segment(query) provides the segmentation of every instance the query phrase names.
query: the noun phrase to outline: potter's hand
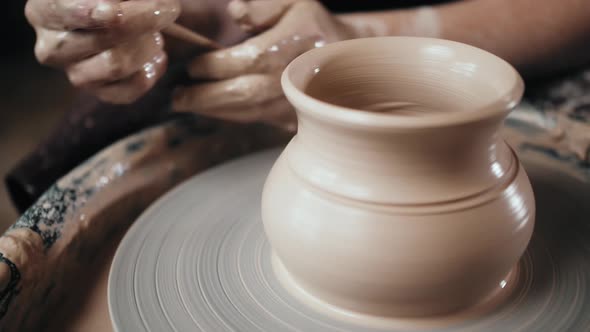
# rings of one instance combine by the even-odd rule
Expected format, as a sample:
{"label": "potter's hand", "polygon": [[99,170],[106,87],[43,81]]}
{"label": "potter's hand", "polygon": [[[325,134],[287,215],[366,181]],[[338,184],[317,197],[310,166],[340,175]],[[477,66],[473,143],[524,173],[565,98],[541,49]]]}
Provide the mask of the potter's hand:
{"label": "potter's hand", "polygon": [[280,75],[287,64],[297,56],[314,47],[320,47],[327,43],[352,38],[348,28],[334,17],[316,1],[294,0],[234,0],[227,6],[230,14],[246,31],[263,31],[262,33],[236,46],[199,56],[189,66],[188,71],[192,78],[208,82],[177,89],[174,98],[173,108],[177,111],[186,111],[223,119],[242,122],[264,122],[290,130],[294,130],[296,126],[294,113],[283,95],[280,84]]}
{"label": "potter's hand", "polygon": [[75,86],[88,90],[103,100],[114,103],[130,103],[150,89],[166,68],[167,57],[163,49],[163,40],[159,31],[175,21],[180,11],[178,0],[135,0],[119,2],[118,0],[28,0],[25,11],[27,18],[35,29],[37,36],[35,51],[37,59],[44,64],[65,69],[70,80]]}

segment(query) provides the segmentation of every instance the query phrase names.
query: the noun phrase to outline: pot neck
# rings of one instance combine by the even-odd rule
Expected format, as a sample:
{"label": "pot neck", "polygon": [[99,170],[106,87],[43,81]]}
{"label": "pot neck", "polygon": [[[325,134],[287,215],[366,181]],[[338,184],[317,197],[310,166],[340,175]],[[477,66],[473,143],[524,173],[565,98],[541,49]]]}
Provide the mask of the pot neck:
{"label": "pot neck", "polygon": [[499,136],[498,130],[503,118],[499,117],[482,119],[474,122],[435,127],[387,129],[367,126],[349,126],[333,123],[299,111],[299,130],[290,147],[290,164],[297,174],[312,185],[326,191],[353,199],[382,204],[425,204],[456,200],[476,195],[493,187],[514,169],[514,159],[509,149]]}

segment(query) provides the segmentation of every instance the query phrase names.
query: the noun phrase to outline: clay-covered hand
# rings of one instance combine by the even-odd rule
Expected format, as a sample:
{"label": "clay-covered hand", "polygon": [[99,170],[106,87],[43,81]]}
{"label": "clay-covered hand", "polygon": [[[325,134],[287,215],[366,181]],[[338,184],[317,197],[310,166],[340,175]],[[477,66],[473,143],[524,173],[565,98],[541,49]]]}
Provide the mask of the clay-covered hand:
{"label": "clay-covered hand", "polygon": [[212,117],[242,122],[262,122],[278,126],[288,130],[296,130],[295,114],[283,95],[280,83],[280,75],[289,62],[306,51],[332,42],[352,38],[351,30],[316,1],[302,0],[233,0],[228,7],[228,11],[244,30],[261,33],[236,46],[202,55],[193,60],[189,65],[188,72],[193,79],[205,81],[191,86],[177,88],[174,98],[173,107],[176,111],[193,112]]}
{"label": "clay-covered hand", "polygon": [[166,69],[167,56],[163,49],[163,38],[159,31],[176,20],[180,12],[179,0],[133,0],[129,1],[109,0],[28,0],[25,10],[26,16],[36,31],[37,37],[35,52],[37,59],[44,64],[64,69],[73,85],[89,91],[105,101],[115,103],[130,103],[150,89]]}

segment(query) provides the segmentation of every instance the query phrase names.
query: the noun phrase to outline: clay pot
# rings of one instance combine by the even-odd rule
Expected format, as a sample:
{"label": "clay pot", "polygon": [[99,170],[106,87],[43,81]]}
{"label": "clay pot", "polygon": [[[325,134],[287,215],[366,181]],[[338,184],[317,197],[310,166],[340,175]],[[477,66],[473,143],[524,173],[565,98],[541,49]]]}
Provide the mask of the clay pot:
{"label": "clay pot", "polygon": [[535,208],[532,190],[526,174],[514,153],[498,134],[502,121],[521,98],[524,87],[521,77],[507,62],[485,51],[456,42],[424,38],[387,37],[344,41],[307,52],[293,61],[282,74],[282,85],[286,96],[297,110],[299,131],[276,162],[265,184],[262,200],[262,216],[265,230],[273,250],[275,267],[286,287],[312,301],[350,312],[382,316],[426,316],[454,312],[480,303],[506,286],[507,278],[526,248],[532,234]]}

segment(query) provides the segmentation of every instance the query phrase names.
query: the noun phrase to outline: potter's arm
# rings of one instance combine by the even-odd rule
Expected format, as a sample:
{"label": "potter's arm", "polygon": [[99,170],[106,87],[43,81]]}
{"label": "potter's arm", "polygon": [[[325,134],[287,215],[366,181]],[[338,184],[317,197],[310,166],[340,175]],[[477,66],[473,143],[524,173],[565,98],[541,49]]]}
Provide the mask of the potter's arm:
{"label": "potter's arm", "polygon": [[360,36],[411,35],[449,39],[467,43],[491,51],[515,65],[526,76],[540,76],[587,63],[590,59],[590,46],[587,42],[587,36],[590,31],[590,2],[583,0],[472,0],[432,7],[423,7],[412,9],[373,13],[352,14],[342,15],[342,20],[352,26]]}

